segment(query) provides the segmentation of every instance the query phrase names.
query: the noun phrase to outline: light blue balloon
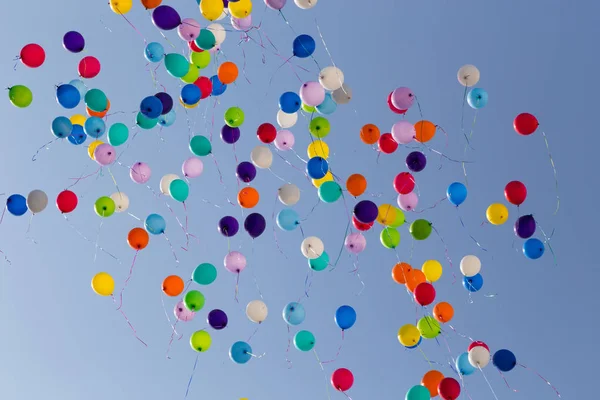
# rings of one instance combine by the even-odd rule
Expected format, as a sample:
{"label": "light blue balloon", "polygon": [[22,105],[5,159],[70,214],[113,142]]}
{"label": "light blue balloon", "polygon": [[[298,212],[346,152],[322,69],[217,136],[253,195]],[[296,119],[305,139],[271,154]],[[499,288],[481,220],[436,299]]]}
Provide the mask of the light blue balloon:
{"label": "light blue balloon", "polygon": [[471,277],[463,277],[463,286],[470,292],[476,292],[480,290],[482,288],[483,284],[483,278],[481,274],[477,274]]}
{"label": "light blue balloon", "polygon": [[465,352],[461,354],[460,354],[456,360],[455,365],[457,370],[461,375],[466,376],[473,374],[475,372],[476,368],[471,365],[468,358],[468,354],[469,353]]}
{"label": "light blue balloon", "polygon": [[232,361],[239,364],[244,364],[248,362],[252,357],[252,350],[251,346],[247,343],[242,341],[238,341],[233,344],[230,348],[229,355]]}
{"label": "light blue balloon", "polygon": [[336,111],[337,107],[337,103],[333,100],[331,93],[326,93],[325,99],[324,100],[321,104],[316,107],[318,113],[325,115],[327,115],[331,114]]}
{"label": "light blue balloon", "polygon": [[106,127],[105,123],[101,118],[97,117],[90,117],[85,121],[84,128],[84,132],[89,136],[94,138],[98,138],[104,135],[106,131]]}
{"label": "light blue balloon", "polygon": [[302,304],[295,302],[289,302],[283,310],[282,315],[285,322],[290,325],[299,325],[304,321],[305,317],[305,310]]}
{"label": "light blue balloon", "polygon": [[165,219],[161,216],[157,214],[151,214],[146,217],[145,223],[145,229],[150,233],[154,235],[159,235],[164,233],[166,228],[166,223]]}
{"label": "light blue balloon", "polygon": [[70,80],[69,84],[75,87],[79,92],[82,99],[84,98],[86,93],[87,93],[88,89],[84,82],[79,79],[75,79],[71,81]]}
{"label": "light blue balloon", "polygon": [[150,62],[155,63],[162,61],[165,55],[164,47],[160,43],[156,42],[152,42],[147,44],[144,54],[145,58]]}
{"label": "light blue balloon", "polygon": [[448,186],[447,190],[446,195],[451,204],[458,207],[460,205],[466,200],[468,192],[466,186],[459,182],[454,182]]}
{"label": "light blue balloon", "polygon": [[468,93],[467,97],[467,101],[470,106],[474,109],[478,109],[482,108],[487,104],[488,100],[488,93],[484,90],[480,88],[474,88]]}
{"label": "light blue balloon", "polygon": [[287,208],[282,210],[278,213],[276,221],[279,228],[285,231],[292,231],[296,229],[300,223],[299,221],[299,217],[296,211],[289,208]]}
{"label": "light blue balloon", "polygon": [[524,242],[523,247],[523,252],[526,257],[533,260],[538,259],[543,255],[545,251],[545,247],[543,242],[536,238],[530,238]]}
{"label": "light blue balloon", "polygon": [[54,119],[51,126],[51,130],[54,135],[58,138],[64,138],[68,137],[71,133],[73,129],[73,125],[69,118],[63,116],[59,116]]}
{"label": "light blue balloon", "polygon": [[174,124],[176,119],[176,114],[174,108],[167,113],[168,114],[162,115],[158,118],[158,122],[160,125],[164,127],[168,127]]}

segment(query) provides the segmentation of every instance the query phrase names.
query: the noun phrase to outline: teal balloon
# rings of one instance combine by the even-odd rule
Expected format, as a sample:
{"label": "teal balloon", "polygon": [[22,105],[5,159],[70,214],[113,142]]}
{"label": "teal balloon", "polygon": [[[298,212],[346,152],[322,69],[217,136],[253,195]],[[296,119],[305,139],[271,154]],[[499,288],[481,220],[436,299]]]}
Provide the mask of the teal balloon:
{"label": "teal balloon", "polygon": [[314,348],[316,340],[314,335],[310,332],[305,330],[301,330],[296,333],[294,337],[294,345],[298,350],[306,352],[311,350]]}
{"label": "teal balloon", "polygon": [[69,118],[63,116],[59,116],[54,119],[51,126],[51,130],[54,135],[58,138],[65,138],[69,136],[73,130],[73,125]]}
{"label": "teal balloon", "polygon": [[289,208],[287,208],[280,211],[277,216],[276,221],[279,228],[285,231],[292,231],[296,229],[300,224],[298,215],[296,211]]}
{"label": "teal balloon", "polygon": [[93,116],[86,119],[84,126],[84,132],[89,136],[94,138],[98,138],[104,135],[106,130],[106,126],[104,120],[98,117]]}
{"label": "teal balloon", "polygon": [[189,194],[189,188],[188,184],[184,181],[180,179],[176,179],[171,182],[169,188],[169,192],[172,198],[180,202],[184,202],[188,198]]}
{"label": "teal balloon", "polygon": [[113,146],[119,146],[123,144],[127,141],[129,133],[128,128],[125,124],[121,123],[115,123],[109,128],[108,137],[108,142]]}
{"label": "teal balloon", "polygon": [[102,112],[106,110],[108,105],[108,100],[104,92],[99,89],[91,89],[86,92],[84,99],[86,106],[91,110],[97,112]]}
{"label": "teal balloon", "polygon": [[177,78],[181,78],[187,74],[190,68],[189,61],[183,55],[176,53],[170,53],[165,56],[164,64],[169,74]]}
{"label": "teal balloon", "polygon": [[206,29],[201,29],[199,34],[195,41],[196,45],[203,50],[209,50],[213,48],[216,44],[216,39],[214,35],[210,30]]}
{"label": "teal balloon", "polygon": [[158,121],[158,119],[152,119],[147,117],[140,112],[138,112],[136,119],[136,124],[141,127],[139,128],[146,129],[151,129],[157,125]]}
{"label": "teal balloon", "polygon": [[429,390],[427,387],[421,385],[418,385],[414,386],[408,391],[406,395],[405,400],[430,400],[431,398]]}
{"label": "teal balloon", "polygon": [[323,202],[328,203],[333,203],[337,201],[341,197],[342,193],[342,189],[338,183],[334,181],[326,181],[319,187],[318,192],[319,197]]}
{"label": "teal balloon", "polygon": [[212,145],[208,138],[204,136],[200,135],[195,135],[190,141],[189,146],[190,150],[194,155],[199,156],[206,156],[210,154],[212,150]]}
{"label": "teal balloon", "polygon": [[209,263],[202,263],[196,267],[192,274],[192,280],[197,283],[201,285],[208,285],[212,283],[216,280],[217,274],[217,270],[215,266]]}
{"label": "teal balloon", "polygon": [[326,269],[329,264],[330,260],[328,253],[324,251],[318,258],[314,259],[309,259],[308,262],[310,268],[315,271],[322,271]]}
{"label": "teal balloon", "polygon": [[432,224],[428,221],[423,219],[419,219],[410,224],[409,230],[411,234],[415,240],[423,240],[427,239],[430,235],[432,231]]}

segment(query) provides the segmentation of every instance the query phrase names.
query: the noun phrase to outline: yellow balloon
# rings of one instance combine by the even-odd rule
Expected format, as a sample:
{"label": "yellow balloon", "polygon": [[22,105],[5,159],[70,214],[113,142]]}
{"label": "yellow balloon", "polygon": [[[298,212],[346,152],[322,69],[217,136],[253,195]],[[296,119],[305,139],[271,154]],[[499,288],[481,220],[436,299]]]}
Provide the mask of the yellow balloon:
{"label": "yellow balloon", "polygon": [[229,2],[228,7],[231,15],[235,18],[244,18],[251,14],[252,8],[252,0],[241,0],[236,2]]}
{"label": "yellow balloon", "polygon": [[424,274],[428,282],[434,282],[438,280],[442,275],[443,268],[440,262],[436,260],[428,260],[423,263],[421,270]]}
{"label": "yellow balloon", "polygon": [[70,119],[71,123],[75,125],[79,125],[83,127],[87,118],[83,115],[79,114],[74,114],[74,115],[70,117]]}
{"label": "yellow balloon", "polygon": [[391,224],[395,221],[396,217],[396,211],[395,207],[389,204],[381,204],[378,209],[379,210],[377,218],[377,222],[385,226],[387,226]]}
{"label": "yellow balloon", "polygon": [[199,105],[200,101],[192,105],[190,105],[184,104],[182,100],[180,99],[179,98],[180,103],[184,108],[189,109],[193,109],[197,107]]}
{"label": "yellow balloon", "polygon": [[202,0],[200,4],[200,10],[202,14],[207,20],[212,21],[217,20],[221,15],[224,10],[224,4],[222,0]]}
{"label": "yellow balloon", "polygon": [[89,159],[95,160],[94,154],[95,150],[99,145],[105,143],[100,140],[94,140],[94,141],[90,143],[87,150],[88,150],[88,156],[91,158]]}
{"label": "yellow balloon", "polygon": [[419,340],[421,336],[420,332],[417,327],[411,324],[406,324],[399,329],[398,334],[398,339],[403,346],[408,347],[412,347],[418,344]]}
{"label": "yellow balloon", "polygon": [[507,222],[509,214],[507,207],[500,203],[493,203],[488,207],[486,212],[486,216],[489,222],[494,225],[501,225]]}
{"label": "yellow balloon", "polygon": [[315,187],[318,188],[324,183],[328,181],[334,181],[333,175],[332,175],[330,171],[328,171],[324,177],[320,179],[312,179],[312,182]]}
{"label": "yellow balloon", "polygon": [[329,158],[329,148],[326,142],[319,140],[315,140],[309,144],[307,150],[307,154],[309,158],[317,157],[321,157],[325,159]]}
{"label": "yellow balloon", "polygon": [[114,290],[115,284],[114,280],[111,275],[105,272],[100,272],[93,277],[91,282],[91,286],[95,293],[101,296],[109,296],[113,294]]}
{"label": "yellow balloon", "polygon": [[113,12],[117,14],[124,14],[128,13],[131,9],[133,4],[132,0],[110,0],[110,7]]}

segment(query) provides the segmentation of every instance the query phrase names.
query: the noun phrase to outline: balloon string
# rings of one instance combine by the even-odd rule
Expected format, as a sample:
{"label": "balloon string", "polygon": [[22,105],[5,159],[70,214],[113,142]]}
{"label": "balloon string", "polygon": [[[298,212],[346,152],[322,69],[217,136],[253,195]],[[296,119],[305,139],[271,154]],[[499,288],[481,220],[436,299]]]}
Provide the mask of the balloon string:
{"label": "balloon string", "polygon": [[498,371],[505,383],[507,387],[511,390],[516,393],[519,392],[518,390],[511,387],[508,382],[506,378],[502,372],[503,371],[498,370]]}
{"label": "balloon string", "polygon": [[429,365],[430,368],[432,368],[432,362],[428,359],[426,355],[420,346],[418,348],[419,350],[423,356],[425,360]]}
{"label": "balloon string", "polygon": [[[456,206],[457,214],[459,218],[459,220],[462,226],[467,232],[468,235],[480,249],[486,252],[488,252],[488,250],[481,245],[468,231],[460,213],[458,206]],[[493,255],[492,258],[493,260]]]}
{"label": "balloon string", "polygon": [[359,270],[360,266],[359,265],[358,259],[358,255],[355,255],[355,259],[353,263],[355,269],[349,272],[353,273],[357,277],[361,285],[361,290],[355,295],[360,296],[364,290],[366,286],[360,275]]}
{"label": "balloon string", "polygon": [[268,169],[274,176],[280,180],[285,183],[291,184],[291,182],[283,178],[277,174],[271,169],[273,168],[268,168]]}
{"label": "balloon string", "polygon": [[492,393],[495,399],[498,400],[498,398],[492,386],[487,377],[483,371],[480,365],[477,366],[481,372]]}
{"label": "balloon string", "polygon": [[328,364],[336,361],[338,359],[344,344],[345,332],[342,328],[341,333],[341,342],[335,355],[331,360],[325,361],[320,362],[321,367],[323,370],[323,364]]}
{"label": "balloon string", "polygon": [[[254,267],[250,268],[250,271],[252,275],[255,286],[261,299],[264,299],[263,296],[262,292],[258,283],[258,280],[254,271]],[[254,239],[252,239],[252,245],[251,256],[253,260],[254,258]]]}
{"label": "balloon string", "polygon": [[12,263],[5,253],[1,250],[0,249],[0,254],[3,256],[4,260],[4,261],[10,265],[12,265]]}
{"label": "balloon string", "polygon": [[468,86],[465,85],[463,96],[461,112],[461,131],[463,134],[465,138],[467,145],[469,142],[469,140],[464,129],[464,120],[466,105],[467,96]]}
{"label": "balloon string", "polygon": [[243,56],[243,63],[242,70],[244,77],[249,84],[251,84],[251,82],[247,76],[246,67],[247,62],[244,48],[240,46]]}
{"label": "balloon string", "polygon": [[328,400],[331,400],[329,389],[330,384],[329,381],[327,374],[326,374],[322,364],[318,355],[316,351],[317,350],[313,348],[313,352],[318,363],[321,369],[324,374],[325,382],[326,386],[326,390],[328,398]]}
{"label": "balloon string", "polygon": [[82,174],[80,177],[76,178],[70,178],[68,179],[75,180],[75,182],[67,187],[66,186],[66,190],[71,188],[75,186],[79,181],[84,180],[90,177],[97,175],[101,171],[102,167],[99,167],[96,171],[90,174],[84,176],[82,172]]}
{"label": "balloon string", "polygon": [[[100,234],[102,226],[104,221],[102,220],[99,225],[96,237],[95,245],[94,260],[93,262],[95,263],[97,259],[99,243]],[[104,212],[103,212],[101,217],[104,218]]]}
{"label": "balloon string", "polygon": [[120,310],[123,304],[123,294],[132,276],[134,267],[137,259],[137,256],[139,252],[139,250],[137,250],[134,256],[132,263],[130,267],[129,273],[120,292],[119,297],[120,298],[119,305],[117,309],[118,310]]}
{"label": "balloon string", "polygon": [[2,213],[0,217],[0,224],[2,224],[7,208],[7,206],[5,206]]}
{"label": "balloon string", "polygon": [[519,366],[530,371],[535,374],[553,389],[557,396],[557,397],[561,398],[561,395],[555,386],[550,383],[549,381],[536,371],[522,364],[518,363],[516,364],[519,365]]}
{"label": "balloon string", "polygon": [[291,148],[293,149],[290,149],[296,156],[299,160],[306,164],[307,164],[307,160],[304,160],[295,150],[295,149]]}
{"label": "balloon string", "polygon": [[210,153],[211,157],[212,157],[218,173],[219,175],[221,185],[223,186],[227,201],[233,206],[235,206],[235,205],[229,198],[227,194],[227,188],[224,182],[222,173],[216,158],[213,153]]}
{"label": "balloon string", "polygon": [[163,232],[163,234],[170,248],[174,258],[177,265],[177,266],[179,265],[179,261],[173,246],[172,243],[166,234],[166,233]]}
{"label": "balloon string", "polygon": [[[161,302],[164,314],[171,328],[171,333],[170,340],[168,344],[167,350],[165,355],[167,359],[171,359],[169,355],[172,344],[174,340],[174,336],[179,334],[176,330],[177,323],[180,321],[178,319],[174,324],[172,323],[165,306],[164,302],[164,298],[161,293],[160,298],[161,296]],[[178,340],[182,338],[184,334],[181,334]]]}
{"label": "balloon string", "polygon": [[274,240],[278,250],[286,259],[288,259],[287,255],[285,253],[281,248],[279,242],[275,226],[276,225],[275,220],[275,215],[278,197],[277,193],[275,197],[275,202],[273,207],[272,216],[272,228]]}
{"label": "balloon string", "polygon": [[443,238],[435,226],[431,225],[432,228],[439,238],[444,246],[445,252],[445,257],[446,259],[449,263],[451,268],[452,268],[452,273],[454,280],[453,279],[453,284],[455,284],[457,279],[454,271],[453,264],[452,260],[449,255],[449,251],[447,246]]}
{"label": "balloon string", "polygon": [[537,227],[539,228],[541,233],[544,238],[544,242],[548,247],[550,251],[553,256],[553,258],[555,266],[558,266],[558,263],[556,255],[553,248],[550,243],[550,240],[553,235],[554,231],[552,233],[549,237],[542,228],[539,223],[536,222]]}
{"label": "balloon string", "polygon": [[[289,370],[290,369],[291,369],[293,364],[291,360],[289,358],[289,354],[291,346],[291,330],[289,324],[287,326],[288,336],[288,340],[285,359]],[[286,311],[287,313],[287,309],[286,307]]]}
{"label": "balloon string", "polygon": [[416,95],[414,95],[415,99],[415,100],[417,104],[421,119],[423,120],[424,119],[422,109],[419,101]]}
{"label": "balloon string", "polygon": [[[130,321],[124,311],[119,309],[116,310],[120,311],[120,313],[123,317],[133,333],[134,337],[139,341],[146,347],[148,347],[148,346],[138,335],[136,329],[135,329]],[[113,301],[114,302],[116,306],[116,301],[115,297],[111,293],[111,297]]]}
{"label": "balloon string", "polygon": [[343,250],[345,246],[345,239],[347,235],[350,228],[350,221],[348,221],[342,240],[342,243],[336,259],[335,263],[332,264],[332,268],[330,268],[329,272],[332,272],[336,268],[339,261],[341,257]]}
{"label": "balloon string", "polygon": [[287,164],[300,172],[305,176],[308,181],[310,181],[310,179],[305,171],[294,165],[283,156],[280,154],[278,149],[276,149],[276,153],[279,158],[280,158]]}
{"label": "balloon string", "polygon": [[[63,216],[67,222],[70,227],[81,237],[88,242],[93,243],[93,242],[82,233],[71,223],[66,214],[63,214]],[[120,264],[121,264],[121,261],[115,256],[109,252],[107,251],[102,247],[98,247],[98,249],[106,254],[112,258]]]}
{"label": "balloon string", "polygon": [[266,352],[262,353],[264,354],[258,355],[257,355],[253,353],[246,351],[245,353],[251,356],[252,357],[259,359],[265,356],[266,354]]}
{"label": "balloon string", "polygon": [[199,356],[199,354],[198,354],[195,360],[193,368],[188,383],[186,390],[185,397],[183,398],[187,398],[188,396],[189,391],[196,369]]}
{"label": "balloon string", "polygon": [[457,331],[452,325],[448,325],[454,332],[456,334],[459,336],[472,342],[475,342],[475,340],[469,336],[463,334]]}
{"label": "balloon string", "polygon": [[321,204],[321,200],[319,198],[316,203],[307,214],[304,218],[300,220],[300,222],[304,222],[304,221],[308,220],[308,219],[313,213],[317,207]]}
{"label": "balloon string", "polygon": [[542,135],[546,146],[549,158],[553,171],[555,183],[556,196],[557,202],[556,209],[554,213],[555,216],[558,213],[560,205],[559,188],[559,186],[556,166],[551,153],[548,141],[547,136],[544,131],[542,131]]}
{"label": "balloon string", "polygon": [[121,192],[114,176],[110,168],[111,167],[107,167],[107,169],[112,180],[118,193],[120,194]]}
{"label": "balloon string", "polygon": [[143,40],[145,45],[147,45],[147,41],[145,37],[143,35],[128,19],[119,9],[117,6],[116,8],[118,12],[124,19],[136,32]]}
{"label": "balloon string", "polygon": [[31,160],[33,161],[37,161],[37,158],[35,158],[39,155],[40,151],[44,149],[49,150],[49,146],[58,140],[60,139],[58,137],[54,139],[41,146],[41,147],[37,149],[36,153],[33,155]]}
{"label": "balloon string", "polygon": [[234,298],[237,303],[239,303],[239,297],[238,299],[239,291],[239,286],[240,274],[241,273],[237,272],[235,287],[235,293]]}
{"label": "balloon string", "polygon": [[257,327],[247,340],[248,341],[245,341],[249,343],[254,336],[255,336],[258,331],[260,327],[260,322],[259,325]]}
{"label": "balloon string", "polygon": [[444,197],[439,200],[435,202],[432,206],[425,208],[421,210],[411,210],[412,212],[417,213],[422,213],[424,212],[435,208],[444,201],[447,200],[447,197]]}

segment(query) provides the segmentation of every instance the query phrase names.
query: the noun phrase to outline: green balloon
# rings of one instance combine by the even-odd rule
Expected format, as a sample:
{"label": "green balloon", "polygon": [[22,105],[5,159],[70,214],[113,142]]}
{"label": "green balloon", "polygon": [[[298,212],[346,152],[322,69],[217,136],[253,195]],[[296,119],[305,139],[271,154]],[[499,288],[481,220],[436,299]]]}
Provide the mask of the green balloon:
{"label": "green balloon", "polygon": [[316,107],[312,106],[309,106],[303,103],[302,103],[301,107],[303,111],[310,113],[314,113],[316,111]]}
{"label": "green balloon", "polygon": [[329,264],[330,260],[329,255],[325,251],[317,258],[313,259],[309,259],[308,262],[310,268],[315,271],[321,271],[325,269],[326,269]]}
{"label": "green balloon", "polygon": [[430,400],[431,398],[429,390],[427,387],[421,385],[417,385],[415,386],[414,386],[410,389],[409,390],[406,395],[405,400]]}
{"label": "green balloon", "polygon": [[423,240],[427,239],[430,235],[432,231],[432,225],[429,221],[422,219],[418,219],[413,222],[410,226],[409,230],[411,234],[415,240]]}
{"label": "green balloon", "polygon": [[422,336],[427,339],[433,339],[438,336],[441,332],[441,328],[439,322],[434,318],[430,316],[425,316],[420,319],[417,324],[417,327]]}
{"label": "green balloon", "polygon": [[209,52],[192,52],[191,59],[193,64],[198,68],[203,69],[207,67],[210,63],[211,57],[211,53]]}
{"label": "green balloon", "polygon": [[342,190],[339,184],[334,181],[326,181],[319,187],[318,192],[319,197],[323,202],[328,203],[333,203],[340,198],[342,194]]}
{"label": "green balloon", "polygon": [[108,137],[108,142],[113,146],[119,146],[123,144],[127,141],[128,137],[128,129],[126,125],[122,123],[115,123],[109,128]]}
{"label": "green balloon", "polygon": [[383,246],[389,249],[394,249],[399,245],[400,241],[400,234],[395,228],[387,227],[381,231],[380,236],[380,240]]}
{"label": "green balloon", "polygon": [[[199,78],[200,74],[199,68],[193,64],[189,64],[189,69],[185,76],[184,75],[181,79],[182,81],[189,84],[193,83]],[[198,53],[193,53],[196,54]]]}
{"label": "green balloon", "polygon": [[203,263],[198,265],[193,272],[192,276],[192,280],[197,283],[201,285],[208,285],[212,283],[216,280],[217,274],[217,270],[215,266],[209,263]]}
{"label": "green balloon", "polygon": [[184,304],[187,309],[191,311],[196,312],[200,310],[204,307],[205,299],[204,295],[200,292],[196,290],[192,290],[185,294],[184,300]]}
{"label": "green balloon", "polygon": [[156,119],[152,119],[147,117],[140,112],[138,112],[136,119],[136,121],[137,125],[141,127],[143,129],[151,129],[155,126],[156,126],[158,122],[158,118]]}
{"label": "green balloon", "polygon": [[210,348],[212,341],[210,334],[207,331],[201,330],[193,333],[190,338],[190,345],[195,351],[200,352],[205,352]]}
{"label": "green balloon", "polygon": [[242,109],[238,107],[231,107],[224,113],[224,119],[226,124],[231,127],[240,127],[243,123],[245,118],[244,113]]}
{"label": "green balloon", "polygon": [[325,118],[320,116],[311,120],[309,126],[309,130],[312,135],[318,138],[322,138],[326,137],[329,133],[331,128],[329,121]]}
{"label": "green balloon", "polygon": [[11,103],[15,106],[21,108],[25,108],[29,106],[32,102],[33,98],[33,94],[29,88],[23,85],[16,85],[9,88],[9,98]]}
{"label": "green balloon", "polygon": [[206,29],[201,29],[199,34],[195,41],[196,45],[201,49],[205,50],[209,50],[213,48],[216,44],[216,39],[214,35],[210,30]]}
{"label": "green balloon", "polygon": [[166,55],[164,60],[165,66],[169,74],[177,78],[181,78],[185,76],[188,72],[190,67],[188,60],[182,55],[177,53],[171,53]]}
{"label": "green balloon", "polygon": [[88,108],[93,111],[98,112],[102,112],[106,110],[108,105],[108,100],[106,96],[102,90],[93,88],[87,91],[84,98],[85,103]]}
{"label": "green balloon", "polygon": [[170,184],[169,189],[169,193],[173,199],[180,202],[184,202],[188,198],[189,194],[189,188],[188,184],[184,181],[180,179],[174,179]]}
{"label": "green balloon", "polygon": [[207,137],[201,135],[197,135],[191,138],[189,145],[189,148],[192,153],[197,156],[205,156],[209,155],[212,151],[212,147],[211,143]]}
{"label": "green balloon", "polygon": [[112,215],[115,211],[115,204],[114,200],[110,197],[106,196],[101,196],[103,197],[98,198],[95,203],[94,207],[96,214],[102,217],[108,217]]}
{"label": "green balloon", "polygon": [[315,336],[310,332],[305,330],[301,330],[296,333],[294,337],[294,345],[298,350],[303,351],[309,351],[313,349],[315,345]]}
{"label": "green balloon", "polygon": [[404,212],[400,209],[395,207],[396,215],[394,220],[389,226],[393,228],[397,228],[404,224],[405,222],[405,217]]}

